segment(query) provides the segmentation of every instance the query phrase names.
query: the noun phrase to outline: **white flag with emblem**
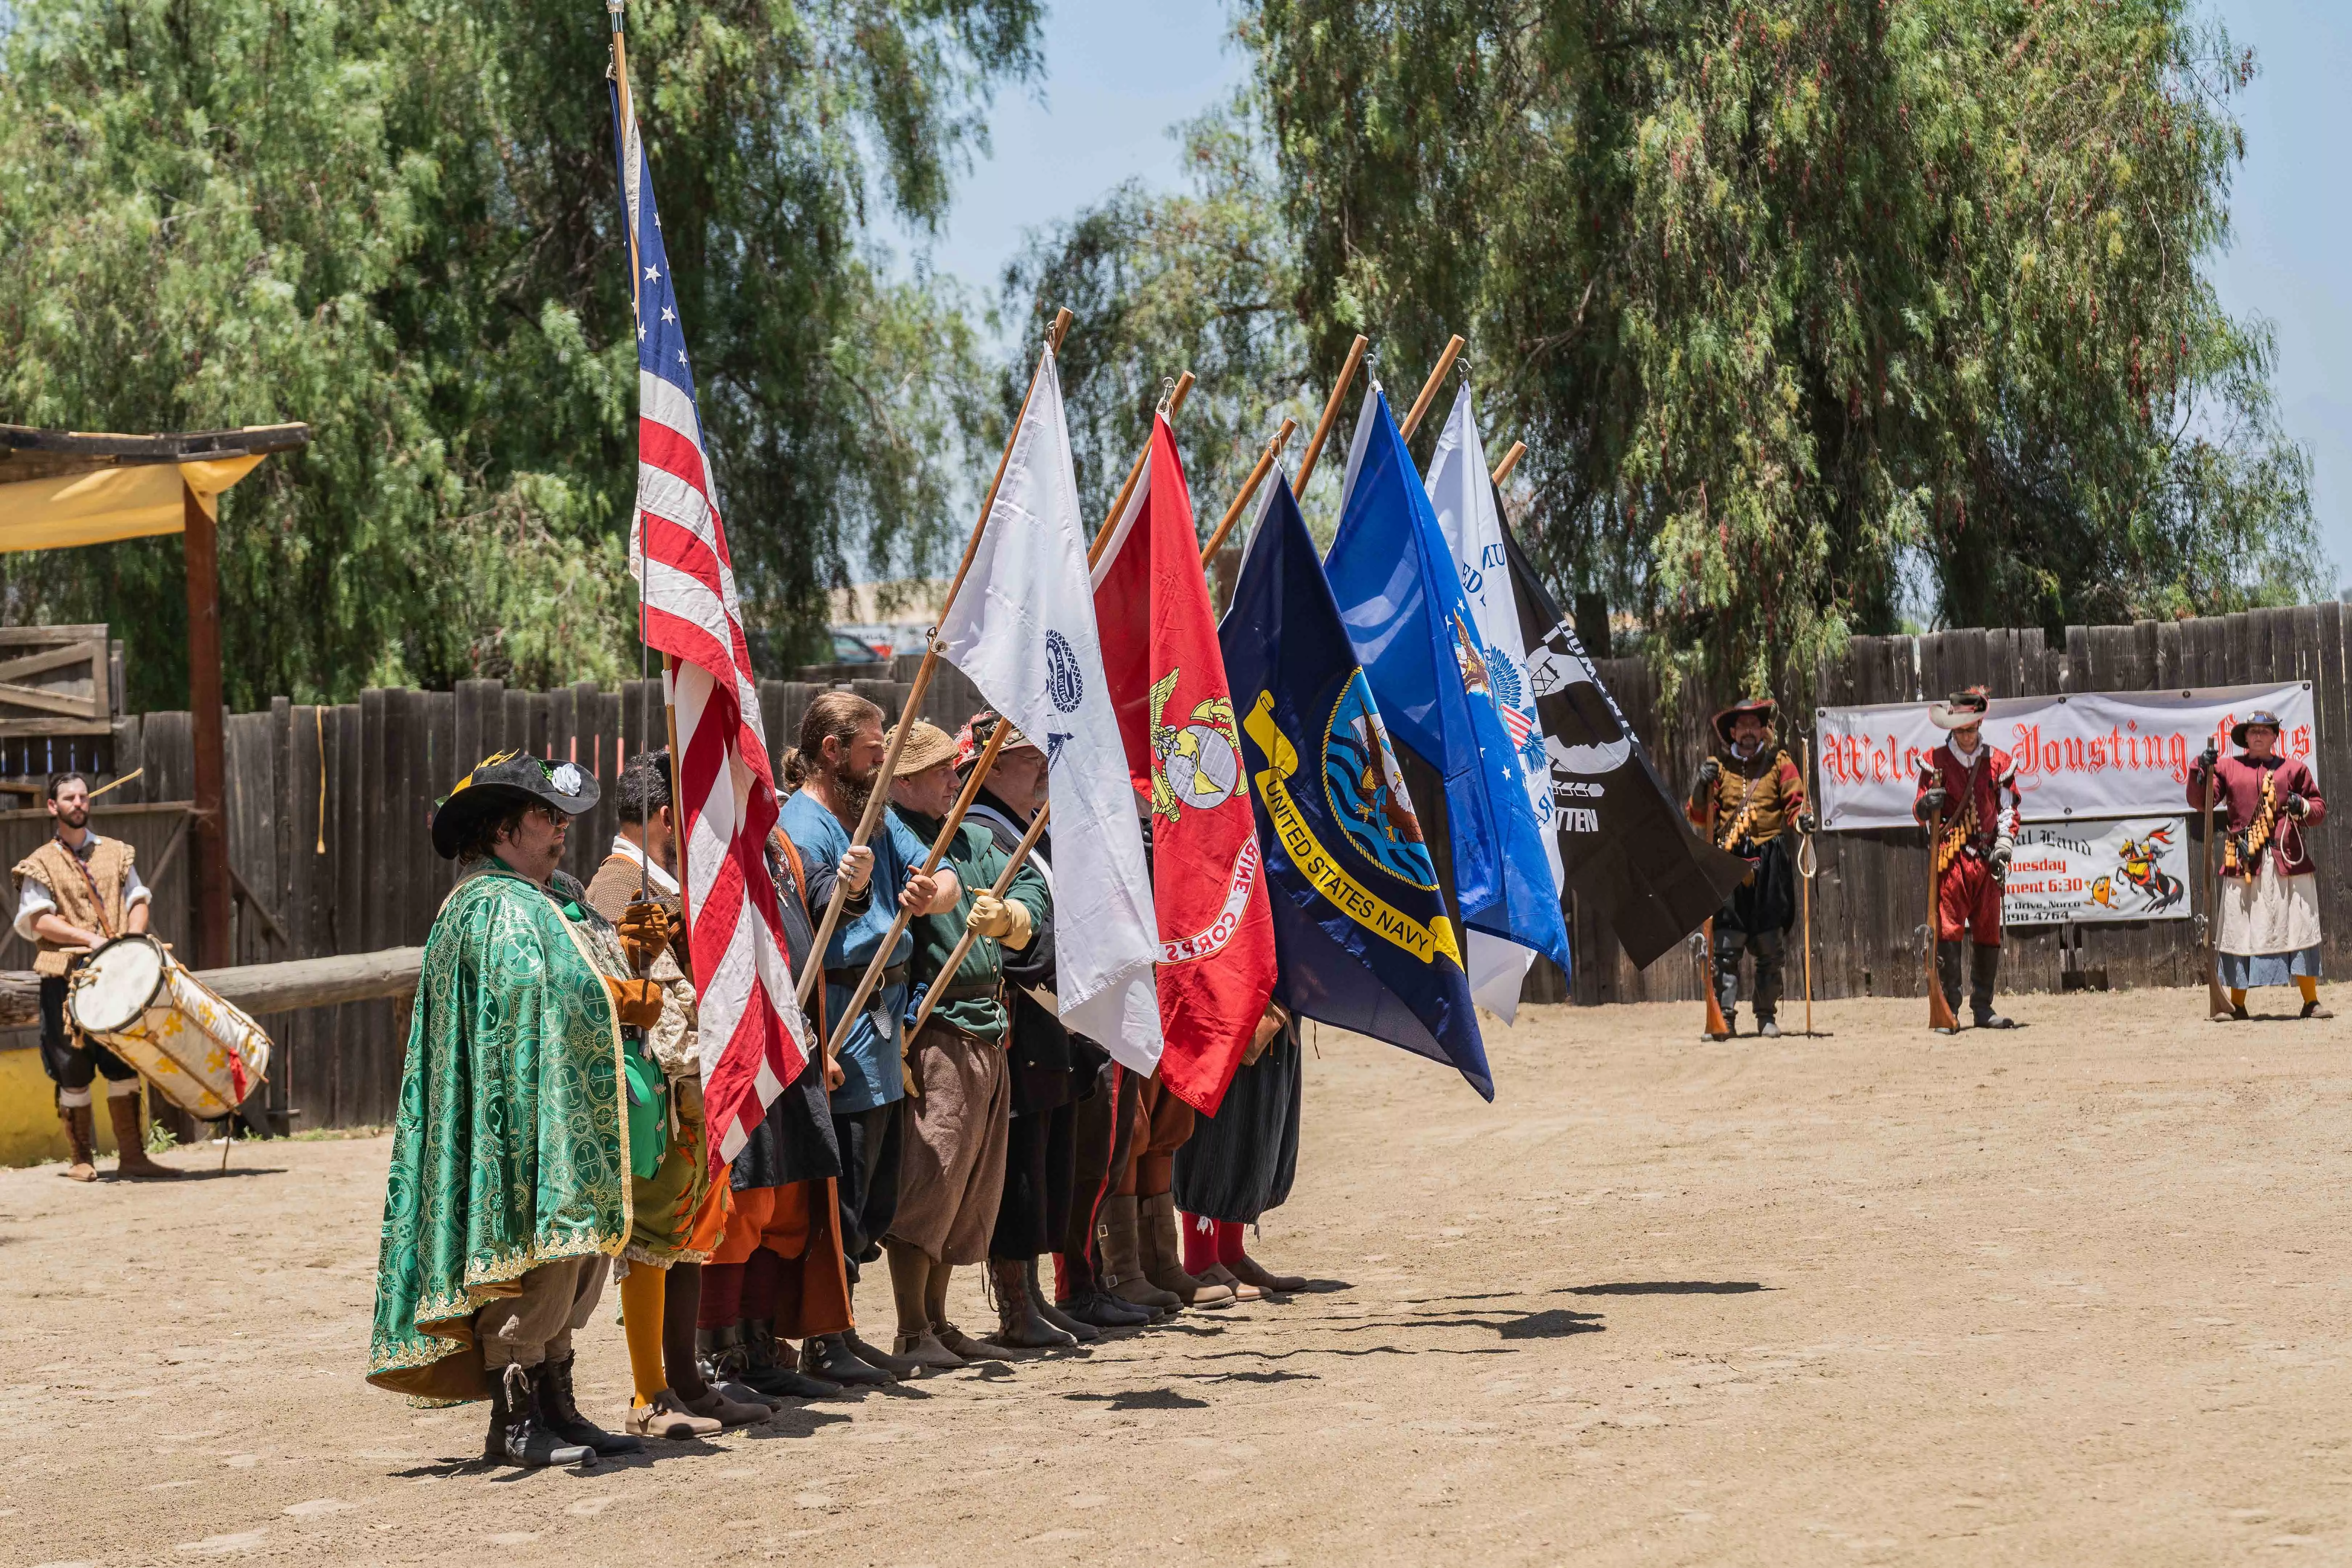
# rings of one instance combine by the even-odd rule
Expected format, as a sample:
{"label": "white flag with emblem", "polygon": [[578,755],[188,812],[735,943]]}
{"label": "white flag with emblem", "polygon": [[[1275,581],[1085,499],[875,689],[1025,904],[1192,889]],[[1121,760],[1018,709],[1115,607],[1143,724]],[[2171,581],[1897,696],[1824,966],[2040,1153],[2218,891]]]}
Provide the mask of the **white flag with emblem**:
{"label": "white flag with emblem", "polygon": [[992,706],[1047,752],[1054,859],[1066,872],[1055,884],[1054,928],[1059,1016],[1066,1026],[1096,1040],[1128,1068],[1149,1074],[1160,1058],[1162,1040],[1154,965],[1159,951],[1158,928],[1136,797],[1103,664],[1075,476],[1054,355],[1045,354],[969,574],[939,630],[946,658],[971,678]]}
{"label": "white flag with emblem", "polygon": [[[1537,718],[1535,692],[1528,674],[1528,655],[1515,601],[1493,484],[1465,383],[1441,435],[1424,483],[1442,531],[1453,554],[1486,654],[1492,694],[1519,758],[1556,892],[1564,880],[1549,767]],[[1485,931],[1470,931],[1465,963],[1475,1001],[1512,1023],[1525,974],[1534,956],[1532,951]]]}

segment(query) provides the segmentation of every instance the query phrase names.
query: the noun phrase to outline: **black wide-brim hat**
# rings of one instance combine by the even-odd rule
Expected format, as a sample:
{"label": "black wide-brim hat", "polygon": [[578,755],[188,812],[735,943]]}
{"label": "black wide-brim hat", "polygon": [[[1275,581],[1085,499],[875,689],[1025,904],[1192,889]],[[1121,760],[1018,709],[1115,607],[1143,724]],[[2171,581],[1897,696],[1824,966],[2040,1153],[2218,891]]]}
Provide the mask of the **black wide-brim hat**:
{"label": "black wide-brim hat", "polygon": [[1744,714],[1758,715],[1769,729],[1773,724],[1777,710],[1776,701],[1769,696],[1745,698],[1723,709],[1714,715],[1713,726],[1719,738],[1727,745],[1732,743],[1730,730],[1734,720]]}
{"label": "black wide-brim hat", "polygon": [[2245,747],[2248,731],[2255,727],[2268,727],[2280,735],[2284,733],[2284,726],[2277,713],[2267,710],[2256,710],[2250,712],[2244,719],[2234,723],[2231,731],[2231,744],[2241,748]]}
{"label": "black wide-brim hat", "polygon": [[537,801],[572,817],[593,809],[600,799],[600,788],[593,774],[571,762],[552,763],[510,750],[482,760],[439,801],[430,827],[434,847],[442,858],[454,859],[468,833],[483,817],[519,803]]}

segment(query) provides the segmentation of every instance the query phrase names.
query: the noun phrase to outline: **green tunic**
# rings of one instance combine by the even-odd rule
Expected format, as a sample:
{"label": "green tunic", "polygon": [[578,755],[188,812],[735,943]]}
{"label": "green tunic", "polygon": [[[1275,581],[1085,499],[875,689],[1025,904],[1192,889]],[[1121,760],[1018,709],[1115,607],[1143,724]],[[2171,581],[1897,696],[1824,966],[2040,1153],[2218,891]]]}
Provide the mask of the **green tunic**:
{"label": "green tunic", "polygon": [[[908,925],[916,939],[909,976],[918,987],[931,984],[959,940],[978,894],[993,887],[1010,858],[985,826],[968,822],[960,824],[945,859],[962,885],[962,895],[950,913],[914,917]],[[1010,1020],[1000,996],[974,995],[941,1000],[931,1016],[983,1040],[1002,1041]],[[976,937],[949,984],[952,987],[992,984],[1001,978],[1003,950],[998,941]],[[1026,906],[1034,929],[1043,929],[1049,902],[1046,886],[1033,864],[1025,861],[1004,893],[1006,900]],[[898,810],[899,816],[926,844],[936,842],[943,820]]]}
{"label": "green tunic", "polygon": [[621,1250],[631,1234],[630,1158],[621,1089],[622,1037],[586,934],[548,893],[494,862],[469,871],[445,903],[427,937],[402,1081],[383,1222],[369,1382],[436,1404],[488,1396],[471,1314],[492,1297],[513,1294],[523,1273],[554,1260]]}

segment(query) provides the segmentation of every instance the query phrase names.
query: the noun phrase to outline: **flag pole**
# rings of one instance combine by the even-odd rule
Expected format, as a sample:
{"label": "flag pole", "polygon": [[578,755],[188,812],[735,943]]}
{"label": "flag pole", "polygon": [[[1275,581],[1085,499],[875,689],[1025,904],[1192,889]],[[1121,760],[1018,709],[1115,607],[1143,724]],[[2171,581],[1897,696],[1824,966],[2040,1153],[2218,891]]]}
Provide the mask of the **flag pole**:
{"label": "flag pole", "polygon": [[1439,360],[1400,428],[1401,436],[1409,442],[1433,401],[1444,378],[1465,345],[1464,338],[1457,334],[1451,337]]}
{"label": "flag pole", "polygon": [[[688,928],[682,835],[683,796],[678,779],[675,714],[669,690],[674,682],[675,656],[666,654],[664,698],[667,733],[671,763],[671,809],[674,857],[679,867],[681,933]],[[633,95],[627,73],[624,15],[625,0],[607,0],[611,34],[612,60],[625,153],[635,128]],[[649,679],[646,610],[647,553],[641,514],[634,519],[640,592],[641,682]],[[626,184],[630,172],[624,168],[623,213],[630,247],[633,325],[638,324],[640,297],[637,235],[629,216]],[[640,882],[637,903],[649,901],[650,842],[639,846]]]}
{"label": "flag pole", "polygon": [[[1124,482],[1089,548],[1087,564],[1090,570],[1097,564],[1140,479],[1150,452],[1151,439],[1148,435],[1143,449],[1138,454]],[[1177,415],[1195,381],[1194,374],[1187,369],[1175,384],[1164,405],[1164,414],[1171,420]],[[1162,410],[1155,410],[1155,422]]]}
{"label": "flag pole", "polygon": [[[991,768],[1012,725],[1000,721],[982,752],[919,870],[926,878],[936,869]],[[895,943],[910,921],[910,912],[901,903],[887,933],[877,948],[827,1043],[827,1056],[836,1055],[851,1025],[877,984]],[[891,781],[887,776],[877,780],[876,795],[884,795]],[[911,710],[901,718],[900,731],[910,731],[913,719]]]}
{"label": "flag pole", "polygon": [[1498,486],[1505,481],[1527,453],[1528,447],[1524,440],[1516,442],[1501,460],[1493,472],[1492,479]]}
{"label": "flag pole", "polygon": [[1300,470],[1293,481],[1294,499],[1302,497],[1339,414],[1343,396],[1361,364],[1370,344],[1368,337],[1359,334],[1354,341],[1327,401],[1325,407],[1302,457]]}
{"label": "flag pole", "polygon": [[1297,427],[1295,420],[1286,416],[1277,433],[1269,441],[1247,477],[1239,493],[1225,512],[1202,549],[1201,559],[1203,569],[1208,567],[1250,500],[1266,476]]}
{"label": "flag pole", "polygon": [[[910,727],[907,721],[919,707],[940,652],[935,626],[927,645],[872,794],[851,840],[852,850],[863,847],[879,822],[880,812],[887,805],[887,787]],[[1042,359],[1007,437],[1005,447],[958,568],[939,612],[943,621],[972,564],[1043,367]],[[838,922],[848,889],[837,879],[815,935],[812,962],[797,980],[797,1000],[804,1007]],[[1059,310],[1047,333],[1049,350],[1058,351],[1074,316],[1066,308]]]}
{"label": "flag pole", "polygon": [[[960,967],[978,934],[968,926],[939,973],[942,978],[927,990],[922,1005],[906,1036],[909,1042],[918,1037],[931,1015],[945,988]],[[1050,814],[1050,802],[1041,806],[991,890],[992,896],[1002,899],[1047,826]]]}

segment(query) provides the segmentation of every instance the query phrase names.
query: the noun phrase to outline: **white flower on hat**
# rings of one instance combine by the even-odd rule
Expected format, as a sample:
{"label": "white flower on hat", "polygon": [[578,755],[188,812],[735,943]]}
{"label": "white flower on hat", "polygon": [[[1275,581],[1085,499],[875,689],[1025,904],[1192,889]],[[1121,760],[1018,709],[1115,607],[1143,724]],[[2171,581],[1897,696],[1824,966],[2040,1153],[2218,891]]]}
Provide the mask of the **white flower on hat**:
{"label": "white flower on hat", "polygon": [[558,792],[568,795],[580,794],[585,779],[575,763],[566,762],[552,769],[549,776],[550,782]]}

